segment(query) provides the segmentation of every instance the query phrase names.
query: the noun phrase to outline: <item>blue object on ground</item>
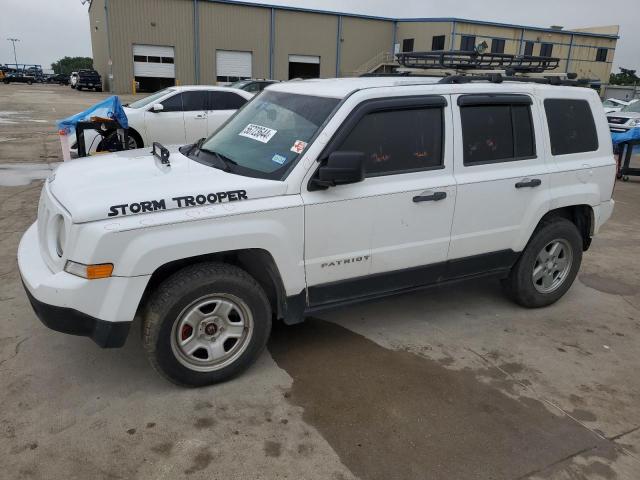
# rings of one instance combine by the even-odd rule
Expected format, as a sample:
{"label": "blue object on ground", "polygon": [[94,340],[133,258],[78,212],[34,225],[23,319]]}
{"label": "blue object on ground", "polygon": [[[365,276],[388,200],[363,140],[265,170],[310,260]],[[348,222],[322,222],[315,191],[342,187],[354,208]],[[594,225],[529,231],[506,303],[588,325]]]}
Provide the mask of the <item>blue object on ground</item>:
{"label": "blue object on ground", "polygon": [[91,117],[109,118],[118,122],[122,128],[128,128],[128,120],[118,96],[110,96],[104,100],[90,107],[86,110],[61,120],[55,121],[59,130],[64,130],[67,135],[75,131],[76,124],[81,121],[90,121]]}
{"label": "blue object on ground", "polygon": [[622,143],[636,140],[640,140],[640,127],[636,127],[624,132],[611,132],[611,134],[613,145],[617,145]]}

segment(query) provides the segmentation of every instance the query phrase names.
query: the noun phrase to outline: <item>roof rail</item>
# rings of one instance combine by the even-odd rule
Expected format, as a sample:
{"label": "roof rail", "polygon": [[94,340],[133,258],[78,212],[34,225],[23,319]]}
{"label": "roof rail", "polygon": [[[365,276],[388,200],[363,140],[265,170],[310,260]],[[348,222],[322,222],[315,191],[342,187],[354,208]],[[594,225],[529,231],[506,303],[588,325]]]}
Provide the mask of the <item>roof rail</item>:
{"label": "roof rail", "polygon": [[510,76],[520,73],[540,73],[558,68],[560,59],[552,57],[517,55],[498,53],[480,53],[476,51],[433,51],[431,52],[403,52],[396,55],[398,62],[403,66],[408,68],[423,69],[466,70],[503,70]]}
{"label": "roof rail", "polygon": [[581,86],[579,87],[589,86],[589,79],[576,79],[575,74],[569,74],[569,78],[565,79],[556,76],[544,77],[528,77],[508,75],[503,75],[499,73],[493,73],[488,75],[451,75],[442,78],[438,83],[443,84],[461,84],[486,81],[492,83],[501,83],[505,81],[529,83],[563,86]]}

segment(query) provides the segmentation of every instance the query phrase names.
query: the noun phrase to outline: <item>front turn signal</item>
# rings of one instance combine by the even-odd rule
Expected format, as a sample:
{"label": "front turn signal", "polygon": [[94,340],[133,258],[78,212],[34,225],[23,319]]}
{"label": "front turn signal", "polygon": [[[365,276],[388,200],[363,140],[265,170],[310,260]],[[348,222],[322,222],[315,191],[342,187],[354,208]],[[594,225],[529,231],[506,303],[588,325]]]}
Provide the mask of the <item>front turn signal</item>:
{"label": "front turn signal", "polygon": [[64,269],[66,272],[89,280],[107,278],[111,277],[114,268],[113,264],[108,263],[106,264],[99,264],[87,265],[71,261],[67,261]]}

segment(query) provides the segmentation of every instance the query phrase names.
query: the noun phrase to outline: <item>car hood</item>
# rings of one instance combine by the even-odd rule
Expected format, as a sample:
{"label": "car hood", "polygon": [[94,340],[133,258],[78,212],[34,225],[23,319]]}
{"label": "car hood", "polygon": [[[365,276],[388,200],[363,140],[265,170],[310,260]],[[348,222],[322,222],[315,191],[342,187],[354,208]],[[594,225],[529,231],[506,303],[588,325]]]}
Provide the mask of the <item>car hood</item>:
{"label": "car hood", "polygon": [[132,150],[78,159],[61,164],[50,179],[50,191],[70,214],[74,223],[80,223],[182,208],[191,208],[219,203],[242,201],[281,195],[287,191],[284,182],[240,176],[198,163],[181,154],[177,146],[170,148],[170,166],[162,165],[159,159],[149,153],[148,149]]}

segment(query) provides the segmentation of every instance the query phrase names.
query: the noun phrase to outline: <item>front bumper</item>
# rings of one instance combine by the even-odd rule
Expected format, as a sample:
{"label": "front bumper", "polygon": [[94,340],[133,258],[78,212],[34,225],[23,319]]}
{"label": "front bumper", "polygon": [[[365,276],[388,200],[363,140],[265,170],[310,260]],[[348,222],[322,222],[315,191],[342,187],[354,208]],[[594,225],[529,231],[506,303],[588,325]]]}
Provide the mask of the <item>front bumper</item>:
{"label": "front bumper", "polygon": [[18,265],[23,284],[33,308],[40,319],[45,325],[54,330],[76,335],[88,336],[102,347],[117,347],[123,345],[150,276],[126,277],[114,277],[97,280],[87,280],[62,271],[54,272],[46,265],[41,255],[37,231],[37,224],[33,224],[22,237],[18,251]]}
{"label": "front bumper", "polygon": [[35,313],[42,323],[49,328],[56,331],[69,334],[89,337],[102,348],[118,348],[124,346],[132,322],[108,322],[95,318],[73,309],[46,304],[37,300],[23,283],[28,298]]}

